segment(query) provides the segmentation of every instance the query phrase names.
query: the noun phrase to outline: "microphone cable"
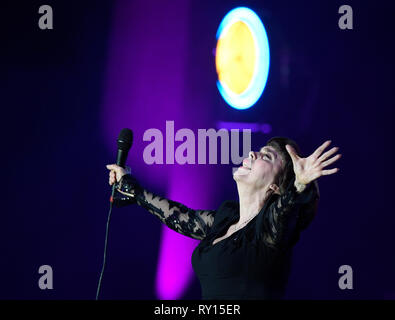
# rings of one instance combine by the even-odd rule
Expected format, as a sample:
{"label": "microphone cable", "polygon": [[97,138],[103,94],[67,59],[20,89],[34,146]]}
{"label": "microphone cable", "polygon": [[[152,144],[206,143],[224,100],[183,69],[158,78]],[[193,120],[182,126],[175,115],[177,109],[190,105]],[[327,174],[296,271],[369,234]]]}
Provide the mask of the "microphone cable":
{"label": "microphone cable", "polygon": [[108,240],[109,228],[112,210],[113,204],[113,199],[115,191],[115,182],[112,187],[112,193],[110,199],[110,207],[107,220],[105,238],[104,250],[102,268],[99,279],[96,294],[96,300],[98,300],[100,292],[102,280],[105,268],[106,261],[106,257]]}

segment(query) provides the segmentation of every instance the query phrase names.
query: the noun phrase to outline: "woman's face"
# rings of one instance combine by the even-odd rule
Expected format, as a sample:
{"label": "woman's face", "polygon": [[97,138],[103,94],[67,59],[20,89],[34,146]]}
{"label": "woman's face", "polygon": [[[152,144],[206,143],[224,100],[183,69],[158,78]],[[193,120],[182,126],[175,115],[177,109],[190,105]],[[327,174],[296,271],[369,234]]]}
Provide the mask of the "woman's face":
{"label": "woman's face", "polygon": [[270,146],[265,146],[258,152],[251,151],[249,154],[249,158],[244,158],[242,165],[235,171],[234,176],[234,180],[238,183],[247,184],[256,188],[260,189],[268,186],[274,182],[277,175],[282,169],[283,165],[283,161],[280,154],[276,150],[276,149]]}

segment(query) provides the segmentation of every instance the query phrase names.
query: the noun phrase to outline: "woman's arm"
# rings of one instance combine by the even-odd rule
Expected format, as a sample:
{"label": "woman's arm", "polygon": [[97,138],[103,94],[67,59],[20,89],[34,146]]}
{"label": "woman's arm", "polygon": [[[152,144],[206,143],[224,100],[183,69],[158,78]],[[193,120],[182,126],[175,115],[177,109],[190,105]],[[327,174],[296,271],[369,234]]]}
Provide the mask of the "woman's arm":
{"label": "woman's arm", "polygon": [[282,195],[272,195],[278,197],[275,201],[271,203],[269,207],[265,212],[263,218],[263,240],[265,244],[273,248],[285,248],[291,246],[296,243],[299,237],[299,232],[307,226],[311,221],[315,214],[320,195],[317,182],[312,182],[302,187],[294,180],[290,184],[286,190]]}
{"label": "woman's arm", "polygon": [[319,196],[319,192],[318,185],[316,180],[323,175],[330,175],[338,172],[339,168],[329,169],[324,169],[328,166],[332,164],[340,158],[341,154],[334,155],[338,150],[337,146],[323,153],[332,141],[328,140],[319,147],[309,156],[305,158],[300,157],[292,146],[287,145],[286,148],[292,160],[295,177],[286,190],[268,209],[264,218],[265,232],[263,236],[265,242],[269,245],[276,247],[282,247],[285,245],[295,243],[298,239],[300,230],[304,229],[309,224],[313,217],[317,207]]}
{"label": "woman's arm", "polygon": [[170,228],[179,233],[195,239],[202,240],[207,234],[214,221],[215,210],[193,210],[178,202],[166,199],[146,190],[140,186],[135,178],[129,174],[124,174],[116,188],[118,192],[128,198],[122,198],[122,202],[136,203],[156,216]]}

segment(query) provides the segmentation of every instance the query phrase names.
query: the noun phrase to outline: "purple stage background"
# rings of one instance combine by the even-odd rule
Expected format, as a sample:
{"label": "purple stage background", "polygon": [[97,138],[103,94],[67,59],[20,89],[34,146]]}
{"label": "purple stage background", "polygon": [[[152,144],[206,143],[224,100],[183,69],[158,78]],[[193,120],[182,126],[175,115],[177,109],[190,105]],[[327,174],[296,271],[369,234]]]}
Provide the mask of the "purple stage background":
{"label": "purple stage background", "polygon": [[[2,12],[8,12],[1,20],[2,49],[0,53],[3,121],[2,130],[5,205],[2,210],[2,231],[0,235],[0,299],[94,299],[101,265],[110,192],[106,164],[115,162],[117,135],[122,128],[129,127],[134,131],[134,143],[127,162],[135,175],[147,189],[196,209],[216,209],[224,199],[237,199],[236,186],[232,178],[232,165],[147,165],[143,159],[143,151],[148,142],[142,140],[145,130],[156,128],[165,133],[166,121],[174,121],[175,131],[187,127],[197,135],[197,129],[217,128],[218,123],[241,122],[264,124],[266,129],[252,133],[253,150],[260,148],[273,135],[289,136],[298,142],[306,155],[327,139],[340,148],[339,174],[319,179],[321,199],[317,216],[296,245],[286,299],[395,299],[394,210],[392,206],[394,167],[393,57],[391,15],[395,8],[388,2],[377,4],[360,1],[225,1],[179,0],[171,1],[46,1],[54,10],[54,30],[40,30],[37,26],[39,2],[11,1],[2,3]],[[101,295],[102,299],[200,299],[200,287],[191,267],[191,252],[198,242],[169,230],[154,216],[136,206],[113,210],[106,269]],[[218,25],[228,11],[239,6],[247,6],[258,14],[265,25],[269,40],[271,60],[268,82],[262,97],[252,108],[242,111],[233,109],[226,105],[217,90],[214,52]],[[338,28],[338,8],[343,4],[352,5],[354,13],[354,30],[343,31]],[[39,290],[38,267],[50,264],[54,273],[54,290]],[[354,272],[354,290],[340,290],[338,285],[340,265],[350,265]]]}

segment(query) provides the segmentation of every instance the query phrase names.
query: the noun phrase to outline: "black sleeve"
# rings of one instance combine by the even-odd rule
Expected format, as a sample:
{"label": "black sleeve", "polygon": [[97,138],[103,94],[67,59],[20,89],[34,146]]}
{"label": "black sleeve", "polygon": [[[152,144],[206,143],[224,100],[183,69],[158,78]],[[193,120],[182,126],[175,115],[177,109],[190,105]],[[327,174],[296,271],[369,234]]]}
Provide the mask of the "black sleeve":
{"label": "black sleeve", "polygon": [[264,213],[263,219],[262,238],[266,245],[276,249],[281,248],[286,248],[295,244],[299,238],[299,232],[308,226],[315,214],[319,198],[319,191],[317,182],[313,180],[302,192],[298,192],[295,187],[293,180],[282,195],[275,195],[276,199],[272,202]]}
{"label": "black sleeve", "polygon": [[132,175],[128,174],[123,176],[121,180],[117,185],[116,190],[121,194],[114,198],[114,203],[117,207],[136,203],[156,216],[170,228],[179,233],[192,238],[200,240],[204,239],[213,224],[216,210],[193,210],[178,202],[166,199],[148,191],[141,187],[137,180]]}

